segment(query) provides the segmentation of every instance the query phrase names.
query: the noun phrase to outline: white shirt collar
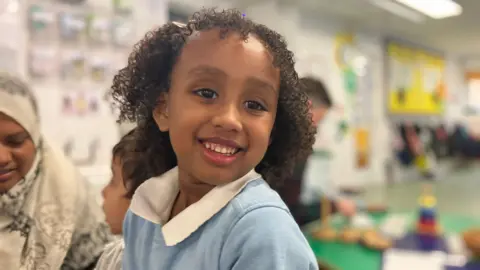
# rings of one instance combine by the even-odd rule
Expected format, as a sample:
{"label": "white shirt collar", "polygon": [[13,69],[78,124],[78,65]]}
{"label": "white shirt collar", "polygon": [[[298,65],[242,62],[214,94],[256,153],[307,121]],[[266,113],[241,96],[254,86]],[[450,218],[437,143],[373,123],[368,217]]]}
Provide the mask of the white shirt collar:
{"label": "white shirt collar", "polygon": [[[166,245],[171,246],[178,244],[189,236],[225,206],[251,181],[262,177],[253,170],[241,178],[227,184],[217,186],[209,192],[201,199],[188,207],[172,219],[163,225],[162,230]],[[163,224],[169,217],[173,203],[178,193],[179,188],[178,183],[178,167],[176,167],[160,176],[151,178],[138,187],[132,199],[130,210],[135,214],[156,224]]]}

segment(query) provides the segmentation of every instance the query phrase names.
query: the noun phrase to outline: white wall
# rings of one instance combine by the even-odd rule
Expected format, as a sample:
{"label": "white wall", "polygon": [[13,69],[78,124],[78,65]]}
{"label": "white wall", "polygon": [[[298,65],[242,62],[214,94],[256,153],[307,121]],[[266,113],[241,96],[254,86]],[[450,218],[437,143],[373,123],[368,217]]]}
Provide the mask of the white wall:
{"label": "white wall", "polygon": [[[315,17],[315,13],[308,15],[299,12],[297,7],[279,6],[272,1],[241,1],[237,4],[233,4],[219,0],[198,1],[192,0],[172,1],[186,8],[192,12],[203,7],[217,6],[221,8],[227,8],[235,5],[243,10],[247,17],[257,22],[262,23],[284,35],[291,49],[299,58],[299,65],[301,65],[302,57],[314,55],[322,65],[317,71],[326,82],[335,101],[340,104],[345,104],[345,93],[342,80],[333,58],[335,35],[346,30],[353,30],[352,26],[339,21],[330,20],[326,21]],[[356,33],[357,45],[372,60],[374,77],[372,99],[373,118],[370,123],[372,148],[371,165],[367,170],[360,171],[355,168],[354,161],[354,143],[351,134],[339,146],[340,151],[334,163],[334,170],[338,172],[335,180],[338,185],[360,185],[368,183],[382,183],[384,179],[384,163],[390,152],[388,129],[384,103],[383,70],[383,39],[380,35],[360,31]],[[137,20],[137,39],[143,38],[144,33],[155,26],[163,24],[167,19],[166,0],[159,1],[151,0],[136,0],[135,16]],[[450,57],[447,66],[447,84],[450,91],[465,91],[461,66],[455,57]],[[459,115],[463,97],[460,93],[460,102],[448,106],[446,118],[453,118]],[[89,3],[96,6],[107,6],[111,5],[111,0],[90,0]],[[20,73],[25,74],[25,53],[19,56]],[[19,37],[22,41],[20,47],[25,48],[25,41],[23,37]],[[354,112],[347,110],[347,115],[351,116]]]}
{"label": "white wall", "polygon": [[[344,106],[348,119],[355,113],[346,103],[346,94],[340,72],[334,61],[335,39],[336,35],[348,29],[340,23],[331,21],[323,21],[319,19],[301,15],[296,7],[279,7],[273,2],[264,2],[248,7],[245,12],[249,18],[273,28],[285,36],[291,50],[300,58],[299,65],[303,54],[312,55],[321,54],[321,61],[325,61],[324,70],[316,70],[317,74],[323,78],[335,102]],[[365,33],[356,33],[357,45],[372,61],[373,69],[373,107],[373,118],[369,125],[371,130],[372,152],[370,168],[358,171],[355,167],[355,151],[353,137],[351,132],[338,146],[334,160],[333,167],[334,180],[337,185],[346,186],[359,186],[367,183],[383,181],[383,164],[387,149],[385,116],[383,112],[382,59],[381,41],[380,37]]]}
{"label": "white wall", "polygon": [[[56,78],[51,78],[40,81],[29,81],[27,60],[29,44],[27,20],[27,4],[33,2],[38,3],[38,1],[19,1],[17,13],[13,14],[0,14],[0,28],[4,34],[4,38],[0,40],[3,54],[5,45],[12,48],[12,62],[6,63],[5,55],[2,55],[2,61],[1,68],[17,74],[29,82],[37,96],[44,133],[53,143],[61,147],[66,138],[75,137],[78,151],[77,156],[84,156],[87,148],[88,138],[93,133],[101,141],[98,150],[97,161],[94,166],[79,166],[80,171],[93,183],[100,189],[109,179],[110,171],[110,155],[112,146],[119,140],[118,126],[115,122],[117,116],[111,114],[108,104],[103,102],[99,104],[100,112],[93,116],[80,117],[63,115],[61,108],[62,97],[64,93],[74,93],[84,92],[90,95],[102,96],[112,83],[111,78],[101,85],[92,83],[88,80],[72,83],[64,83]],[[156,25],[161,25],[167,21],[167,2],[159,0],[135,0],[133,16],[135,27],[135,42],[144,36],[146,31],[151,29]],[[88,48],[84,43],[75,45],[75,48],[82,50],[88,54],[98,54],[107,59],[117,68],[126,65],[130,48],[121,51],[108,47],[97,49]],[[87,0],[85,5],[80,7],[58,4],[54,5],[48,1],[44,2],[51,6],[53,10],[65,10],[76,11],[82,9],[94,10],[98,14],[112,14],[112,0]],[[49,41],[48,47],[57,49],[62,48],[56,34]]]}
{"label": "white wall", "polygon": [[[185,0],[172,2],[179,3],[191,11],[195,11],[204,6],[209,7],[215,6],[225,8],[233,7],[241,9],[247,17],[259,23],[264,24],[285,36],[290,48],[296,55],[301,65],[303,55],[314,56],[324,63],[324,69],[316,70],[317,74],[325,80],[335,101],[339,103],[345,103],[345,93],[342,80],[333,58],[335,35],[346,30],[355,30],[356,27],[330,18],[326,21],[319,18],[314,14],[300,13],[297,6],[280,6],[274,0],[258,1],[240,1],[236,3],[226,3],[220,0],[213,0],[198,2]],[[357,44],[365,54],[369,56],[373,64],[374,74],[372,101],[373,116],[370,123],[372,148],[371,165],[367,170],[357,170],[355,166],[353,136],[349,137],[339,145],[340,150],[334,162],[334,169],[337,173],[335,180],[337,185],[351,185],[355,186],[370,183],[383,183],[385,179],[385,161],[391,156],[390,135],[384,100],[385,94],[383,73],[384,67],[383,47],[384,37],[379,34],[366,32],[361,30],[356,32]],[[451,123],[460,117],[465,98],[466,89],[463,79],[463,67],[457,57],[447,54],[446,81],[449,93],[452,97],[448,103],[444,119]],[[349,116],[356,112],[346,111]],[[436,44],[431,44],[433,49]]]}

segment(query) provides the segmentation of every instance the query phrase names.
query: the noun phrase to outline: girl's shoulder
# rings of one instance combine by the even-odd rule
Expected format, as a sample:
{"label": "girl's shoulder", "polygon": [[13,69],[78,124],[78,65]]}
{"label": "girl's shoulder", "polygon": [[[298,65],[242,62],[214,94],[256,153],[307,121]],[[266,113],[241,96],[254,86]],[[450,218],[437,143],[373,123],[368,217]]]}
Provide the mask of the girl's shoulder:
{"label": "girl's shoulder", "polygon": [[272,207],[280,209],[289,212],[288,208],[279,195],[276,191],[271,188],[265,180],[260,178],[253,181],[249,182],[241,192],[234,198],[230,204],[237,216],[241,216],[247,213],[256,209],[268,207]]}

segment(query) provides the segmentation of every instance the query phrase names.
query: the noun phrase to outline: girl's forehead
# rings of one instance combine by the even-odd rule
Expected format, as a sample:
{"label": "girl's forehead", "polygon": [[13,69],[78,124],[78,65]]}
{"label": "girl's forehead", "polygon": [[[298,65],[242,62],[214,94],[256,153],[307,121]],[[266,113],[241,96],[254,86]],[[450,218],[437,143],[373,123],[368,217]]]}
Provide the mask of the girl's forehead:
{"label": "girl's forehead", "polygon": [[212,29],[205,31],[194,31],[187,39],[185,47],[194,46],[224,46],[228,44],[236,43],[245,47],[261,52],[266,52],[267,50],[260,40],[252,33],[248,34],[246,41],[238,32],[232,31],[228,32],[226,36],[222,38],[220,34],[220,29]]}
{"label": "girl's forehead", "polygon": [[[227,35],[222,37],[219,29],[213,29],[211,30],[194,32],[190,36],[185,45],[180,56],[180,62],[184,61],[188,62],[197,61],[207,61],[211,62],[215,58],[219,57],[227,60],[233,61],[234,58],[238,62],[251,61],[263,65],[263,67],[268,69],[273,68],[273,57],[270,52],[254,34],[249,34],[245,40],[239,33],[232,31],[228,32]],[[244,57],[249,59],[240,59]]]}
{"label": "girl's forehead", "polygon": [[194,32],[190,37],[183,49],[175,67],[177,71],[188,74],[198,66],[213,66],[231,76],[239,78],[244,78],[252,76],[261,77],[277,88],[279,83],[279,70],[273,64],[273,58],[270,52],[254,34],[250,34],[246,40],[239,34],[233,31],[227,32],[227,35],[221,36],[220,30],[216,29],[206,31]]}

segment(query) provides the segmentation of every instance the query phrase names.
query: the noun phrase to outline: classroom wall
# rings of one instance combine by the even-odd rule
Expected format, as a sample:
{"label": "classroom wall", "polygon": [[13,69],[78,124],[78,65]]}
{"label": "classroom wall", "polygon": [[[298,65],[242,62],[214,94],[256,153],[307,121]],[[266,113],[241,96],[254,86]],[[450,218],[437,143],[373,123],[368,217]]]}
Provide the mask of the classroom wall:
{"label": "classroom wall", "polygon": [[[320,76],[327,84],[334,101],[345,108],[345,117],[351,122],[356,111],[348,103],[346,93],[344,89],[342,77],[339,69],[335,63],[334,57],[335,35],[348,30],[342,23],[333,21],[326,21],[304,14],[300,15],[296,7],[279,7],[273,2],[264,2],[248,7],[245,12],[247,16],[276,30],[285,36],[290,47],[299,58],[299,65],[304,59],[314,55],[320,55],[319,67],[314,72]],[[379,183],[383,181],[385,159],[387,146],[386,121],[382,106],[384,96],[382,84],[382,72],[383,68],[381,47],[382,43],[381,37],[371,33],[355,33],[357,45],[364,54],[368,56],[373,66],[373,73],[372,94],[368,97],[374,99],[370,102],[372,111],[368,126],[371,132],[371,141],[375,142],[371,147],[370,166],[365,169],[356,169],[355,160],[355,150],[353,132],[348,133],[344,140],[338,143],[333,162],[332,174],[334,183],[340,186],[361,186],[368,183]],[[300,76],[304,75],[306,71],[299,71]]]}
{"label": "classroom wall", "polygon": [[[371,97],[372,115],[368,125],[371,132],[371,165],[366,169],[357,169],[355,165],[355,153],[353,136],[352,132],[338,145],[338,149],[333,166],[335,184],[342,186],[358,186],[385,182],[385,164],[391,157],[391,142],[392,138],[385,107],[384,68],[383,45],[386,37],[381,34],[358,30],[353,26],[341,21],[330,18],[326,19],[319,18],[314,14],[308,14],[308,10],[303,10],[301,16],[297,6],[280,6],[277,1],[242,1],[233,4],[223,1],[209,0],[200,2],[188,1],[171,1],[193,11],[204,6],[208,7],[215,6],[222,8],[236,7],[243,11],[247,17],[274,29],[284,35],[291,49],[297,56],[299,75],[305,75],[305,70],[302,65],[303,59],[316,58],[317,64],[314,73],[323,79],[327,84],[335,102],[345,106],[346,117],[351,120],[355,111],[348,107],[340,70],[336,65],[333,56],[335,36],[339,33],[349,30],[355,31],[358,47],[369,57],[373,65],[373,80]],[[466,101],[466,89],[463,77],[464,69],[459,57],[446,53],[446,81],[449,93],[444,119],[449,123],[457,122],[462,116],[462,109]],[[435,44],[421,44],[427,47],[435,48]]]}
{"label": "classroom wall", "polygon": [[[117,143],[121,134],[126,132],[130,126],[124,124],[120,128],[116,122],[117,115],[111,111],[109,104],[103,98],[106,91],[111,85],[113,76],[116,70],[126,65],[128,56],[132,49],[131,47],[119,49],[110,44],[102,47],[90,47],[84,41],[73,44],[64,44],[60,39],[58,33],[40,42],[31,40],[28,21],[28,14],[29,4],[40,4],[51,11],[59,11],[76,12],[91,11],[100,16],[110,16],[113,20],[113,0],[88,0],[80,5],[70,5],[45,1],[20,1],[12,14],[4,13],[0,14],[0,28],[6,38],[0,40],[0,69],[14,73],[26,80],[31,86],[38,99],[43,131],[49,141],[59,147],[63,147],[66,141],[73,141],[72,158],[77,161],[84,159],[88,156],[92,139],[98,139],[95,149],[96,156],[95,161],[88,164],[76,164],[82,174],[100,190],[110,179],[110,163],[112,146]],[[78,50],[83,52],[89,57],[98,56],[108,60],[112,72],[103,83],[92,82],[87,75],[79,81],[67,82],[59,79],[62,68],[58,66],[58,71],[52,75],[40,80],[33,79],[28,72],[29,66],[29,48],[38,47],[47,47],[59,53],[58,57],[51,62],[58,63],[61,53],[68,50]],[[167,21],[167,1],[135,0],[131,17],[134,27],[132,42],[136,42],[144,36],[146,31]],[[62,108],[63,97],[83,95],[98,102],[98,109],[95,113],[79,115],[72,113],[66,113]]]}
{"label": "classroom wall", "polygon": [[[298,68],[301,76],[309,70],[302,65],[306,60],[314,58],[316,63],[309,68],[326,82],[336,103],[345,107],[345,117],[350,120],[355,112],[346,103],[346,97],[340,72],[333,58],[335,35],[354,28],[340,21],[321,19],[312,14],[299,16],[298,8],[278,5],[273,1],[242,1],[238,4],[217,0],[183,0],[174,2],[185,8],[189,13],[204,7],[219,6],[220,8],[237,7],[243,10],[247,17],[271,27],[285,36],[290,48],[298,57]],[[360,170],[356,168],[353,133],[349,133],[337,146],[338,150],[333,165],[334,177],[336,185],[359,186],[370,183],[384,183],[384,165],[390,154],[388,123],[384,107],[383,52],[383,37],[378,34],[360,31],[356,33],[357,45],[370,60],[373,66],[371,102],[371,116],[368,126],[371,131],[372,153],[370,166],[366,169]],[[58,127],[46,132],[60,142],[66,134],[75,130],[76,126],[75,121],[87,122],[89,118],[71,119],[67,128],[56,120],[54,110],[49,113],[49,109],[58,106],[60,91],[72,91],[54,83],[48,83],[34,87],[40,100],[45,127]],[[10,68],[16,70],[22,77],[26,77],[27,46],[25,6],[20,6],[20,15],[9,18],[0,17],[0,25],[5,33],[10,33],[9,46],[16,50],[15,57],[12,57],[14,64],[6,67],[6,61],[2,62],[2,68]],[[167,1],[135,0],[136,36],[137,40],[143,37],[146,31],[167,21]],[[458,98],[447,107],[446,119],[454,119],[461,114],[461,108],[465,98],[465,91],[462,66],[454,55],[448,58],[447,73],[447,83],[450,92],[460,93]],[[103,122],[94,124],[107,132],[102,134],[106,138],[100,167],[82,168],[85,173],[92,176],[90,180],[101,186],[108,180],[109,170],[109,147],[118,141],[118,136],[105,130],[115,129],[115,117],[107,117]],[[111,0],[90,0],[87,4],[102,8],[108,8],[111,4]],[[117,61],[126,63],[127,53],[114,57]],[[78,132],[77,136],[81,137],[82,132]]]}

